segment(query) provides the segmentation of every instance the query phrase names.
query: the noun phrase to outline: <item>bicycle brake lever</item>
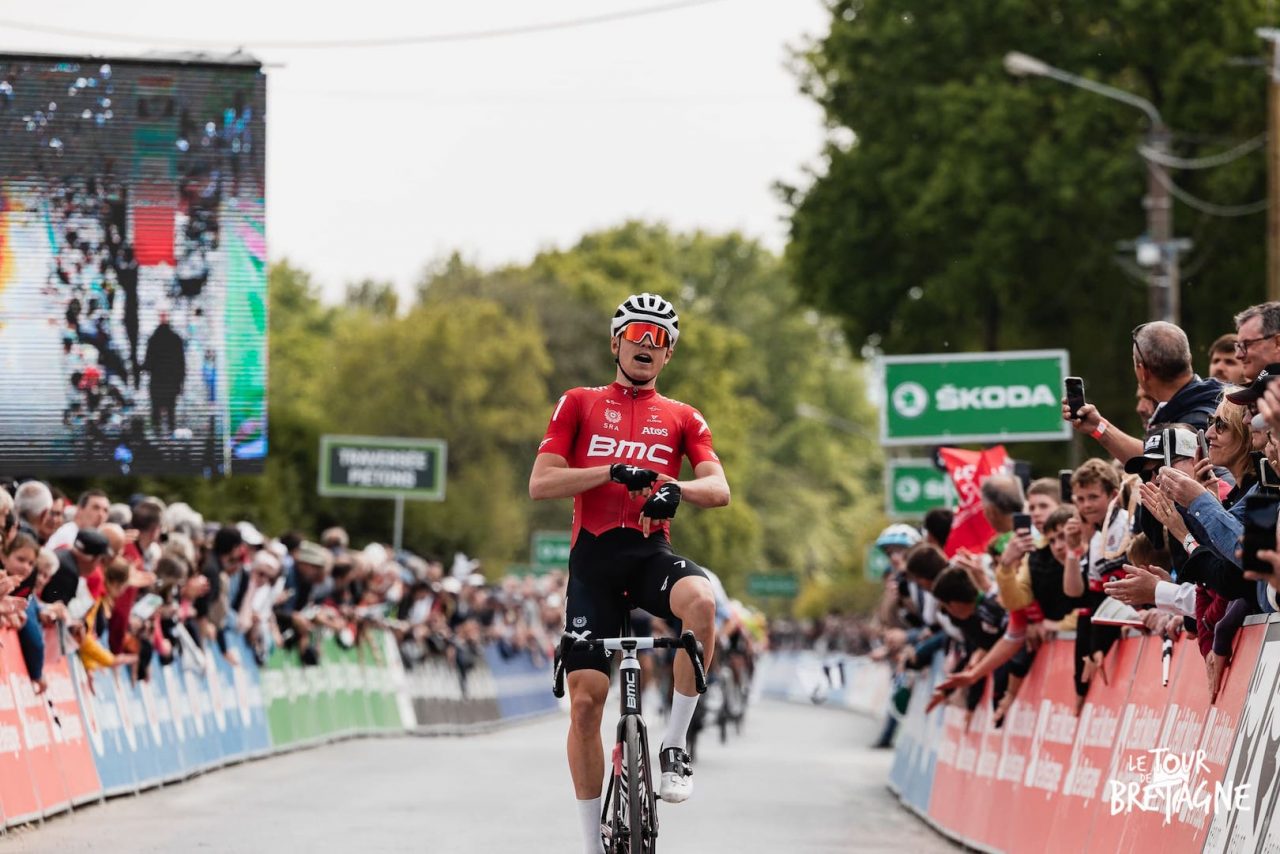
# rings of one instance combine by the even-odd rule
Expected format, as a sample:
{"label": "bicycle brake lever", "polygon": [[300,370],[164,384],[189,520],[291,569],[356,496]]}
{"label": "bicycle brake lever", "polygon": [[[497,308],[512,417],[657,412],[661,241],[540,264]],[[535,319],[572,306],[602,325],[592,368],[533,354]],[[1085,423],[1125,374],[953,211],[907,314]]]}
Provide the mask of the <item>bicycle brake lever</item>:
{"label": "bicycle brake lever", "polygon": [[707,685],[704,667],[702,646],[691,631],[685,631],[681,636],[681,645],[689,656],[694,669],[695,687],[698,694],[706,693]]}

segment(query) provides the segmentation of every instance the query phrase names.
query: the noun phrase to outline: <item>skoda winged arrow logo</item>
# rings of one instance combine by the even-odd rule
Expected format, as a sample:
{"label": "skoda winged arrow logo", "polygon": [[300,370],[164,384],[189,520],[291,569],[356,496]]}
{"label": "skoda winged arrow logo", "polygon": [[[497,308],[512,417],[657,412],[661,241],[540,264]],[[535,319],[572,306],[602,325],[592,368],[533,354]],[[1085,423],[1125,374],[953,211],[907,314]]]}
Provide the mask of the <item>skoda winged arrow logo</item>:
{"label": "skoda winged arrow logo", "polygon": [[916,382],[904,382],[896,387],[892,393],[891,398],[894,408],[900,416],[910,419],[920,416],[928,408],[929,396],[925,388]]}

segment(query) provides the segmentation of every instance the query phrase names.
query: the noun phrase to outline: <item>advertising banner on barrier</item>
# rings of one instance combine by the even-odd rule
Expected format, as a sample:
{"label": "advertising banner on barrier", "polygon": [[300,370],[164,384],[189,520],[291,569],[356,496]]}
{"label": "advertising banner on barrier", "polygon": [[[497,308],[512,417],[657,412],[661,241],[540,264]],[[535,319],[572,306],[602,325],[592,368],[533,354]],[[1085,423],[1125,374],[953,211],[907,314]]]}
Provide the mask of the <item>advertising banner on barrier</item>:
{"label": "advertising banner on barrier", "polygon": [[[1280,764],[1276,760],[1280,738],[1280,705],[1277,701],[1277,693],[1280,689],[1280,622],[1273,622],[1264,627],[1246,627],[1241,633],[1235,656],[1236,662],[1247,663],[1241,648],[1248,642],[1247,634],[1263,635],[1252,676],[1243,698],[1235,707],[1240,713],[1233,746],[1222,783],[1229,792],[1245,791],[1250,809],[1216,810],[1213,814],[1203,850],[1208,854],[1224,854],[1237,851],[1276,850],[1280,830],[1272,818],[1277,807],[1276,797],[1280,782]],[[1239,687],[1237,682],[1225,688]]]}
{"label": "advertising banner on barrier", "polygon": [[[95,762],[104,792],[108,796],[136,790],[136,778],[132,756],[134,752],[129,747],[125,737],[125,728],[116,694],[116,681],[110,668],[99,668],[87,673],[88,691],[83,694],[86,717],[94,720],[99,737],[92,739],[95,756]],[[77,660],[74,667],[81,668],[82,664]]]}
{"label": "advertising banner on barrier", "polygon": [[[1141,648],[1139,641],[1125,641],[1113,645],[1106,658],[1107,681],[1099,680],[1090,686],[1079,716],[1069,762],[1047,826],[1046,838],[1079,840],[1082,846],[1088,837],[1106,792],[1106,778]],[[1074,661],[1068,657],[1066,674],[1053,674],[1049,678],[1067,680],[1074,702]],[[1074,640],[1062,640],[1064,644],[1074,653]]]}
{"label": "advertising banner on barrier", "polygon": [[940,681],[944,656],[940,651],[927,669],[918,675],[897,735],[897,746],[890,774],[890,786],[904,803],[921,815],[927,815],[931,808],[931,798],[935,783],[943,715],[942,708],[926,715],[925,710],[935,684]]}
{"label": "advertising banner on barrier", "polygon": [[138,789],[144,789],[161,783],[160,748],[156,739],[157,730],[148,718],[146,707],[142,700],[138,684],[133,679],[128,669],[116,669],[117,696],[122,706],[122,716],[127,715],[127,723],[136,735],[136,750],[134,756],[134,766]]}
{"label": "advertising banner on barrier", "polygon": [[30,682],[17,634],[11,630],[1,630],[0,635],[0,816],[8,825],[38,818],[41,812],[39,791],[32,781],[25,720],[20,708],[24,691],[29,691]]}
{"label": "advertising banner on barrier", "polygon": [[135,691],[143,710],[143,716],[151,736],[157,775],[161,783],[180,778],[183,773],[182,756],[170,709],[162,686],[163,668],[158,659],[154,657],[148,669],[149,680],[134,684]]}
{"label": "advertising banner on barrier", "polygon": [[48,688],[42,698],[52,744],[61,775],[71,803],[78,804],[101,798],[102,791],[93,760],[92,750],[86,738],[70,667],[61,645],[62,630],[48,626],[45,630],[45,643],[46,657],[44,673]]}
{"label": "advertising banner on barrier", "polygon": [[230,637],[231,646],[237,651],[240,663],[233,671],[233,687],[236,697],[236,704],[240,714],[246,755],[251,757],[264,754],[271,749],[270,735],[268,729],[261,675],[249,646],[239,634]]}
{"label": "advertising banner on barrier", "polygon": [[1022,688],[1029,708],[1037,708],[1036,719],[1026,767],[1011,806],[1021,816],[1044,816],[1046,822],[1034,821],[1006,822],[1003,846],[1009,851],[1032,850],[1043,844],[1045,825],[1062,799],[1060,792],[1070,765],[1077,730],[1076,701],[1073,678],[1074,640],[1055,640],[1042,645],[1036,656],[1036,679],[1029,678]]}
{"label": "advertising banner on barrier", "polygon": [[1159,742],[1168,701],[1168,689],[1163,687],[1162,644],[1159,640],[1146,637],[1129,642],[1142,644],[1111,762],[1104,782],[1103,801],[1090,838],[1090,849],[1099,851],[1119,850],[1129,820],[1136,818],[1134,810],[1108,816],[1105,806],[1114,790],[1136,784],[1139,791],[1149,780],[1143,779],[1150,771],[1149,763],[1154,751],[1161,746]]}
{"label": "advertising banner on barrier", "polygon": [[502,654],[496,645],[490,645],[486,651],[486,659],[496,687],[498,714],[504,720],[514,720],[554,710],[558,702],[551,692],[550,662],[537,662],[529,652],[521,651],[508,656]]}

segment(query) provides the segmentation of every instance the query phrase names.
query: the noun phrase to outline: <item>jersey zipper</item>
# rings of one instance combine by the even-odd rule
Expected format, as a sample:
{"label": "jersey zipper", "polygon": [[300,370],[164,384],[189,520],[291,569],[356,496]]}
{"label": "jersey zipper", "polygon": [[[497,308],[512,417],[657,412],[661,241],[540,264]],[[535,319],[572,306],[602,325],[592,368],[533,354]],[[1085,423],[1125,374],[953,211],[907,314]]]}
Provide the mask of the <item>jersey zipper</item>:
{"label": "jersey zipper", "polygon": [[[634,443],[636,438],[634,433],[635,419],[635,403],[638,392],[633,386],[626,391],[630,398],[629,427],[629,441]],[[622,527],[626,527],[627,514],[630,508],[630,493],[623,499],[620,523]]]}

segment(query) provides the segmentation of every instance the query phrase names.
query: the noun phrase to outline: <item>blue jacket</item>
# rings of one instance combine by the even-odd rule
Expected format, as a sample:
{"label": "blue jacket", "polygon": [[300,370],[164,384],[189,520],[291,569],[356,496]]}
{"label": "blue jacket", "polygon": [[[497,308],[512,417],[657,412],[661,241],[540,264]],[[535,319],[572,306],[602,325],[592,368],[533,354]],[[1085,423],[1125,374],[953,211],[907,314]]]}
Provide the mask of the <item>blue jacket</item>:
{"label": "blue jacket", "polygon": [[33,595],[27,598],[27,620],[18,635],[22,653],[30,679],[36,681],[42,677],[45,652],[43,629],[40,622],[37,598]]}

